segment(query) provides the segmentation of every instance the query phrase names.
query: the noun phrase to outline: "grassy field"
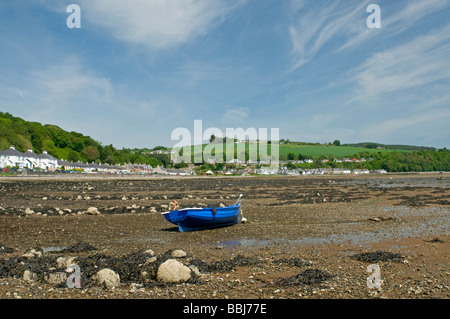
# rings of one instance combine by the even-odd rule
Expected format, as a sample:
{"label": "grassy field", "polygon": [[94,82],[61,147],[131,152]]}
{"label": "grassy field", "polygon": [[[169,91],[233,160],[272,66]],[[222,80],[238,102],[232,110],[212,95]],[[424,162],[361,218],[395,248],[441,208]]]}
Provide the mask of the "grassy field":
{"label": "grassy field", "polygon": [[334,155],[332,156],[340,158],[343,157],[348,157],[355,154],[363,152],[367,152],[371,153],[376,152],[396,152],[394,151],[411,152],[406,150],[381,149],[377,149],[356,147],[343,146],[325,145],[304,145],[288,144],[280,145],[279,152],[279,156],[286,156],[290,153],[294,153],[297,157],[299,153],[306,157],[312,157]]}
{"label": "grassy field", "polygon": [[[379,149],[348,146],[320,145],[291,144],[290,144],[279,144],[279,156],[286,156],[290,153],[294,153],[297,157],[300,153],[306,158],[312,158],[322,156],[332,156],[338,158],[346,157],[350,157],[358,153],[365,152],[373,153],[378,152],[412,152],[409,150]],[[245,142],[245,149],[248,153],[249,148],[249,144]],[[194,147],[192,146],[191,150],[191,154],[194,154]],[[236,153],[237,147],[235,144],[235,155]],[[203,148],[207,145],[204,143]],[[270,145],[269,147],[269,155],[270,153]],[[259,144],[258,146],[258,152],[259,150]]]}

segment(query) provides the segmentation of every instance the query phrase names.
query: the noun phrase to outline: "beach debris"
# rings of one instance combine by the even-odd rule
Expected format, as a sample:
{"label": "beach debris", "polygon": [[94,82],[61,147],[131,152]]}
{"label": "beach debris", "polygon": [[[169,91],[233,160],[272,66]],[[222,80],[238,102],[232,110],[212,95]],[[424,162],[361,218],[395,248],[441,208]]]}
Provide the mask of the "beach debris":
{"label": "beach debris", "polygon": [[377,217],[370,217],[369,220],[372,221],[379,222],[383,221],[394,220],[394,218],[392,217],[384,216],[381,216]]}

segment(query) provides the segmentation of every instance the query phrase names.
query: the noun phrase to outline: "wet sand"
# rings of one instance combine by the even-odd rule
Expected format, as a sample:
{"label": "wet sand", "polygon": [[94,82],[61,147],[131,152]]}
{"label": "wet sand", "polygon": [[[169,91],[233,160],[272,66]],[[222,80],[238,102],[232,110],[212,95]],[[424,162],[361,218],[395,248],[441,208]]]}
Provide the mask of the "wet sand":
{"label": "wet sand", "polygon": [[[148,298],[169,299],[218,298],[223,299],[248,298],[279,299],[328,298],[332,299],[353,298],[448,298],[450,294],[448,244],[450,240],[449,174],[423,174],[364,176],[228,177],[104,177],[86,176],[42,177],[0,177],[0,247],[7,247],[0,252],[0,298]],[[33,267],[47,273],[54,271],[56,258],[62,256],[82,257],[86,265],[114,262],[122,273],[120,286],[110,290],[95,286],[89,278],[92,269],[86,269],[80,290],[52,285],[45,280],[23,281],[23,271],[33,262]],[[160,214],[171,201],[175,200],[183,207],[217,204],[232,205],[241,193],[243,214],[248,222],[225,228],[181,233]],[[188,254],[181,261],[187,265],[196,265],[201,273],[185,283],[164,284],[153,278],[142,279],[139,274],[144,251],[153,250],[157,259],[163,260],[170,250],[181,249]],[[373,264],[380,266],[381,288],[369,288],[367,278],[372,274],[366,269]],[[94,250],[74,252],[59,252],[80,243],[89,244]],[[32,248],[43,250],[43,256],[31,261],[21,256]],[[91,207],[96,207],[101,214],[95,215],[81,214]],[[371,259],[357,258],[359,254],[373,253]]]}

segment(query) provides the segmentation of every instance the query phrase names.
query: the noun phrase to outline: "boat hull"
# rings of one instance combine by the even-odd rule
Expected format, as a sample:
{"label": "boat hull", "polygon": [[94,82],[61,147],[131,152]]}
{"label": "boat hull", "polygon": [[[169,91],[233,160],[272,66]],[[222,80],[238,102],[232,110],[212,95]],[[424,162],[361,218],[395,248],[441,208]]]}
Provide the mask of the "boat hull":
{"label": "boat hull", "polygon": [[240,203],[232,206],[215,208],[189,208],[167,212],[163,214],[166,220],[178,226],[180,232],[184,232],[191,231],[214,228],[231,226],[238,223],[241,217],[240,210]]}

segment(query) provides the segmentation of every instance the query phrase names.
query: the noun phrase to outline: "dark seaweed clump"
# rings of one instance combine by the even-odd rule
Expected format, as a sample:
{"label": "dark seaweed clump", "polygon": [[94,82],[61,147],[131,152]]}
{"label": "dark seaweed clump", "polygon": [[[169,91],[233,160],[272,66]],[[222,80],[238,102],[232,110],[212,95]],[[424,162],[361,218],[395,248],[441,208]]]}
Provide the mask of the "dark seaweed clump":
{"label": "dark seaweed clump", "polygon": [[390,261],[395,262],[400,262],[405,259],[404,258],[401,254],[389,252],[379,251],[375,251],[377,252],[370,252],[353,255],[352,258],[357,260],[360,261],[372,263],[382,262],[386,262]]}
{"label": "dark seaweed clump", "polygon": [[300,285],[307,285],[309,286],[319,284],[332,278],[336,276],[325,271],[318,269],[308,269],[303,272],[294,276],[286,278],[282,278],[278,280],[278,284],[283,286]]}
{"label": "dark seaweed clump", "polygon": [[247,257],[240,255],[238,255],[230,260],[216,261],[209,263],[198,259],[192,260],[190,264],[196,266],[199,270],[199,271],[204,273],[207,272],[209,273],[214,272],[228,272],[232,270],[236,269],[236,267],[251,266],[257,265],[261,263],[261,261],[254,257]]}
{"label": "dark seaweed clump", "polygon": [[433,239],[427,242],[434,243],[443,243],[445,242],[440,239],[436,237],[436,238]]}
{"label": "dark seaweed clump", "polygon": [[6,246],[5,246],[1,244],[0,245],[0,254],[9,253],[11,253],[15,251],[16,250],[10,247]]}

